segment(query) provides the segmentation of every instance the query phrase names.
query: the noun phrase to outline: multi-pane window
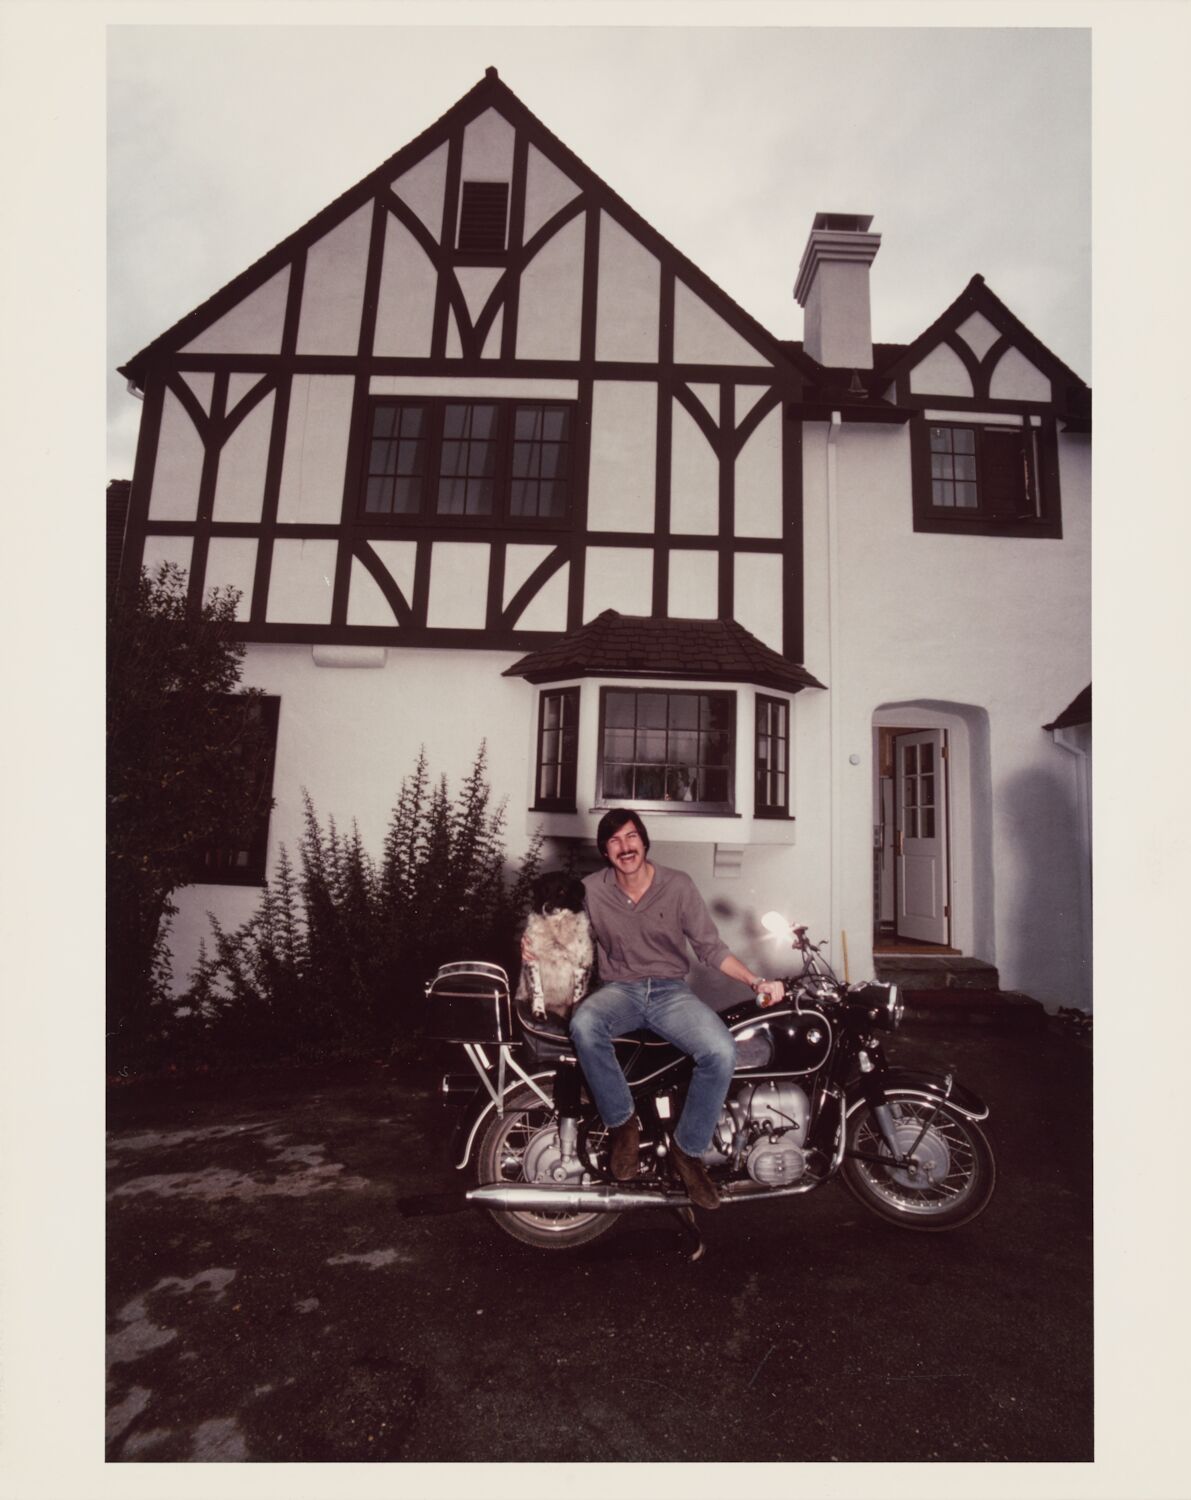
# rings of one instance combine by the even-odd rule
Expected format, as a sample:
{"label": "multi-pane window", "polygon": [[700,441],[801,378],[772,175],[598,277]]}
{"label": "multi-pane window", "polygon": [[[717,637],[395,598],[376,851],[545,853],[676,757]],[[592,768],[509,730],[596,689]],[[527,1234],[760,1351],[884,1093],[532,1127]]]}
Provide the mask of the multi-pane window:
{"label": "multi-pane window", "polygon": [[506,247],[506,234],[509,187],[508,182],[490,182],[464,181],[462,187],[457,249],[469,253],[502,253]]}
{"label": "multi-pane window", "polygon": [[491,404],[471,403],[448,403],[443,410],[437,503],[438,514],[450,515],[490,516],[494,509],[497,451],[497,407]]}
{"label": "multi-pane window", "polygon": [[575,810],[578,744],[579,688],[572,687],[560,690],[545,691],[540,695],[536,791],[535,806],[540,809]]}
{"label": "multi-pane window", "polygon": [[930,425],[931,506],[983,514],[988,517],[1031,518],[1037,517],[1036,459],[1034,429],[1020,427],[986,427]]}
{"label": "multi-pane window", "polygon": [[903,831],[906,837],[913,839],[934,839],[936,831],[936,770],[934,746],[925,742],[921,746],[907,745],[904,752],[902,796]]}
{"label": "multi-pane window", "polygon": [[788,701],[758,694],[756,702],[755,816],[789,816],[789,706]]}
{"label": "multi-pane window", "polygon": [[565,520],[570,509],[573,407],[564,403],[380,399],[373,402],[364,480],[363,513],[369,519],[484,518],[550,523]]}
{"label": "multi-pane window", "polygon": [[567,510],[567,482],[570,465],[570,411],[562,406],[518,406],[514,409],[510,501],[510,514],[519,517],[562,518]]}
{"label": "multi-pane window", "polygon": [[932,505],[937,506],[957,506],[970,509],[977,508],[978,490],[976,460],[976,434],[973,429],[944,426],[931,426],[930,434]]}
{"label": "multi-pane window", "polygon": [[225,884],[261,884],[265,879],[268,834],[280,701],[278,697],[225,695],[217,705],[232,735],[227,754],[244,762],[245,772],[251,778],[253,815],[238,837],[224,844],[205,845],[197,851],[192,863],[191,880],[196,883]]}
{"label": "multi-pane window", "polygon": [[426,480],[426,442],[427,412],[423,406],[384,404],[374,408],[364,509],[367,514],[394,515],[416,514],[421,510]]}
{"label": "multi-pane window", "polygon": [[600,760],[601,802],[624,802],[661,808],[678,804],[716,810],[733,809],[734,693],[717,692],[604,689],[601,694]]}
{"label": "multi-pane window", "polygon": [[1051,537],[1062,537],[1056,419],[1048,414],[1011,414],[981,419],[966,418],[957,408],[954,421],[915,416],[911,426],[914,529],[956,534]]}

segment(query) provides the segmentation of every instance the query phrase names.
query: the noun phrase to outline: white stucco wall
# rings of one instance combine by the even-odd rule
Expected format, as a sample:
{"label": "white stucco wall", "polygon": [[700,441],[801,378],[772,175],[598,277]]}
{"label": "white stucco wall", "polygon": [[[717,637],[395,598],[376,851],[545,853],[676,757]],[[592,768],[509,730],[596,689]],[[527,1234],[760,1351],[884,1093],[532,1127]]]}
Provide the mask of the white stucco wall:
{"label": "white stucco wall", "polygon": [[599,360],[657,361],[659,345],[660,269],[658,259],[604,212],[600,220],[599,272],[597,303],[596,356]]}
{"label": "white stucco wall", "polygon": [[373,204],[369,201],[324,235],[308,249],[302,289],[302,300],[296,347],[298,354],[355,355],[358,347]]}
{"label": "white stucco wall", "polygon": [[546,243],[525,269],[521,279],[517,329],[517,357],[524,359],[578,359],[580,351],[584,242],[584,221],[582,215],[570,221]]}
{"label": "white stucco wall", "polygon": [[287,265],[256,290],[248,295],[183,348],[186,353],[251,353],[280,354],[291,268]]}
{"label": "white stucco wall", "polygon": [[202,442],[190,416],[173,392],[165,391],[161,427],[149,506],[149,520],[154,521],[192,521],[196,518],[203,461]]}
{"label": "white stucco wall", "polygon": [[[953,738],[953,936],[957,947],[998,966],[1002,987],[1022,990],[1052,1005],[1083,1003],[1088,983],[1076,914],[1081,876],[1072,853],[1077,837],[1074,784],[1066,756],[1041,729],[1091,679],[1089,600],[1090,541],[1087,438],[1060,435],[1063,540],[916,534],[912,525],[908,429],[845,426],[838,437],[836,647],[834,663],[834,744],[828,723],[828,753],[839,799],[840,925],[868,939],[872,901],[872,773],[874,716],[909,727],[948,726]],[[806,462],[808,666],[827,645],[830,565],[826,503],[827,450],[823,426],[808,431]]]}
{"label": "white stucco wall", "polygon": [[[517,655],[482,651],[388,650],[381,669],[317,667],[310,646],[249,646],[242,681],[281,698],[268,865],[272,870],[283,842],[296,864],[302,829],[302,790],[307,789],[324,824],[331,814],[343,832],[357,819],[365,847],[377,859],[402,780],[413,768],[421,745],[425,744],[433,777],[446,773],[453,792],[470,769],[481,740],[487,736],[490,780],[496,802],[507,795],[519,815],[510,819],[507,844],[511,858],[518,859],[526,846],[524,778],[531,711],[537,712],[532,692],[523,681],[500,676]],[[209,934],[206,912],[233,926],[246,920],[259,902],[260,888],[193,886],[178,893],[179,912],[169,936],[179,988],[192,968],[201,938]]]}
{"label": "white stucco wall", "polygon": [[591,530],[622,530],[652,532],[654,525],[654,498],[656,486],[656,416],[657,386],[650,382],[595,380],[593,387],[593,398],[587,522]]}
{"label": "white stucco wall", "polygon": [[[219,456],[212,518],[219,522],[257,522],[261,517],[275,399],[274,393],[269,392],[237,426],[223,447]],[[229,384],[229,406],[233,399]]]}

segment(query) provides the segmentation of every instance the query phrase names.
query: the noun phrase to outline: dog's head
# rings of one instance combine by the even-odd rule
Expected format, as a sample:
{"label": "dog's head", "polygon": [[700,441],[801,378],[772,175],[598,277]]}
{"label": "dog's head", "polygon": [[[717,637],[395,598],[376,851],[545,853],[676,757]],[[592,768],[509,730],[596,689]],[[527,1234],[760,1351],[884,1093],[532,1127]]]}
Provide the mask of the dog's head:
{"label": "dog's head", "polygon": [[561,911],[580,912],[584,907],[584,888],[581,881],[560,871],[545,872],[535,879],[531,888],[531,904],[534,911],[546,916]]}

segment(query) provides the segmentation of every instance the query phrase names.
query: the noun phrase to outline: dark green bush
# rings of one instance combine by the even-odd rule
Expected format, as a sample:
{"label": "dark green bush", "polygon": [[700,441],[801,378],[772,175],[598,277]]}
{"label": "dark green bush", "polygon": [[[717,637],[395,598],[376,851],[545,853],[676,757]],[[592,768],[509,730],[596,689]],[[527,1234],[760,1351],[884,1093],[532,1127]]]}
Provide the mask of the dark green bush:
{"label": "dark green bush", "polygon": [[379,867],[364,847],[355,823],[346,837],[330,819],[324,829],[308,795],[296,871],[285,848],[257,911],[242,927],[228,932],[212,917],[212,948],[205,948],[179,1007],[174,1041],[189,1061],[316,1059],[413,1052],[422,1030],[423,985],[442,962],[473,957],[516,968],[518,922],[541,858],[541,835],[535,835],[515,875],[506,874],[503,805],[492,810],[484,744],[454,800],[444,776],[432,785],[424,751],[402,786],[387,829]]}

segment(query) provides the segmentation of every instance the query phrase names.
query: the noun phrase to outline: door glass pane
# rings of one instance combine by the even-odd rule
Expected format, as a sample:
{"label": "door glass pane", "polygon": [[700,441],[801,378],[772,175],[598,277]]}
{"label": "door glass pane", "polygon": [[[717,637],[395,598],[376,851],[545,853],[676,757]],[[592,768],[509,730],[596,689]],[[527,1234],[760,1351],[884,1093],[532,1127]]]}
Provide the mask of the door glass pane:
{"label": "door glass pane", "polygon": [[923,807],[921,814],[921,830],[920,837],[924,839],[933,839],[935,835],[935,813],[933,807]]}
{"label": "door glass pane", "polygon": [[904,763],[905,771],[908,776],[912,776],[916,774],[918,766],[917,746],[911,745],[906,747]]}

